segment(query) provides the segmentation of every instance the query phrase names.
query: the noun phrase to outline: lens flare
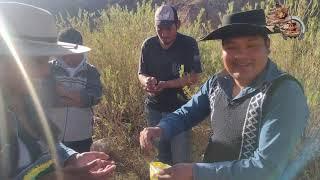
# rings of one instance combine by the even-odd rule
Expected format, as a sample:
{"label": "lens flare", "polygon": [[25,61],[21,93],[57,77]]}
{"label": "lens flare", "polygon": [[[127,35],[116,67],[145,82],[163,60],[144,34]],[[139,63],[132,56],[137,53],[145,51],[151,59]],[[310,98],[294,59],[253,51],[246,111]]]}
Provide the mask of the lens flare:
{"label": "lens flare", "polygon": [[[42,106],[41,105],[38,95],[37,95],[34,87],[29,77],[23,64],[22,63],[17,51],[15,50],[14,45],[10,37],[3,20],[0,14],[0,34],[2,38],[2,39],[6,44],[17,65],[23,76],[22,78],[26,83],[29,92],[31,96],[40,120],[41,126],[44,128],[46,141],[47,141],[52,158],[53,162],[54,161],[57,172],[61,172],[61,167],[59,166],[57,153],[56,152],[55,144],[53,138],[49,125],[48,125],[46,116]],[[1,121],[0,120],[1,130],[1,134],[0,134],[3,141],[1,142],[6,142],[6,135],[3,136],[4,131],[6,126],[7,126],[5,122]],[[1,116],[5,116],[5,114],[3,110],[1,110]],[[57,179],[62,179],[60,175]],[[0,107],[1,109],[5,107]],[[2,118],[0,119],[6,119],[4,118],[0,117]]]}
{"label": "lens flare", "polygon": [[[2,154],[6,153],[4,152],[9,140],[8,139],[8,135],[6,118],[6,114],[7,114],[5,109],[4,104],[2,88],[0,86],[0,127],[2,127],[0,133],[0,138],[1,145],[0,147],[2,147],[0,157],[1,165],[0,163],[0,168],[9,167],[11,166],[10,164],[6,164],[6,161],[4,161],[1,155]],[[0,169],[0,173],[3,172],[5,173],[6,171],[2,169],[2,170]]]}

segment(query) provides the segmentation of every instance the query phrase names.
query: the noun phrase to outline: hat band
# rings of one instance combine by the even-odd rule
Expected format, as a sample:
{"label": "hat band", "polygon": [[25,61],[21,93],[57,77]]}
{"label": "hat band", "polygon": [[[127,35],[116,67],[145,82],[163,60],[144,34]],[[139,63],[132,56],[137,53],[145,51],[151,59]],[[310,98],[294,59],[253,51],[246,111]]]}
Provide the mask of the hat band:
{"label": "hat band", "polygon": [[41,37],[31,36],[23,35],[20,35],[16,36],[16,37],[22,40],[25,40],[34,41],[48,43],[57,43],[57,38],[55,37]]}

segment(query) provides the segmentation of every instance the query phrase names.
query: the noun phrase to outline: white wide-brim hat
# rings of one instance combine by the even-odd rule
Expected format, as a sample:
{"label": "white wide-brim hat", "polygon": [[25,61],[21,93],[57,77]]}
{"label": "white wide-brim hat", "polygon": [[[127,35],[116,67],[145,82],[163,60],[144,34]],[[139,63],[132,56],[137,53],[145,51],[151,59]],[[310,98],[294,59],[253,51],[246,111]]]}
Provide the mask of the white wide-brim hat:
{"label": "white wide-brim hat", "polygon": [[[0,19],[4,26],[0,28],[4,27],[7,31],[12,42],[14,47],[19,55],[36,56],[58,56],[70,54],[84,53],[90,51],[91,49],[85,46],[57,41],[58,32],[57,31],[54,16],[49,12],[43,9],[30,5],[21,3],[13,2],[0,2]],[[0,55],[10,55],[11,53],[5,41],[0,33]]]}

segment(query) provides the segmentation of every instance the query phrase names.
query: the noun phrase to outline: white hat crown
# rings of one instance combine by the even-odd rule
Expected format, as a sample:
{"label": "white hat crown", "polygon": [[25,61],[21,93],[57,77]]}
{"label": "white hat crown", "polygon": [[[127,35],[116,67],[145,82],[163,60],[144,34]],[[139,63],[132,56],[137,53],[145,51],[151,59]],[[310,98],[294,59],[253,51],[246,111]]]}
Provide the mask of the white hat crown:
{"label": "white hat crown", "polygon": [[40,41],[47,41],[52,43],[56,43],[58,34],[56,28],[55,20],[53,15],[49,12],[43,9],[34,6],[21,3],[11,2],[2,2],[0,5],[0,15],[2,19],[7,27],[6,28],[11,36],[14,38],[20,39]]}
{"label": "white hat crown", "polygon": [[[49,56],[71,54],[78,53],[82,53],[90,51],[90,48],[83,46],[73,44],[69,43],[59,42],[57,40],[58,33],[57,30],[54,16],[49,12],[41,8],[26,4],[22,3],[14,2],[0,2],[0,17],[3,22],[8,33],[13,42],[18,53],[23,54],[37,56],[43,56],[47,55]],[[0,37],[0,54],[10,54],[3,41],[1,41],[2,38]]]}

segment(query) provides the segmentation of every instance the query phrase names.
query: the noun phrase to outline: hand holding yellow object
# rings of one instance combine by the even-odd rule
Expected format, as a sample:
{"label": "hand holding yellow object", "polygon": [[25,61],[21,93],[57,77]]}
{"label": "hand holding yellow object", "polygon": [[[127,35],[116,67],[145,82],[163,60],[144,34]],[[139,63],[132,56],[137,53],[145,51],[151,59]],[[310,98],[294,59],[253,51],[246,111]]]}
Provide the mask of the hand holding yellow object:
{"label": "hand holding yellow object", "polygon": [[151,162],[150,164],[149,162],[150,168],[150,180],[158,180],[157,176],[156,176],[161,170],[166,169],[171,167],[170,165],[159,162]]}

